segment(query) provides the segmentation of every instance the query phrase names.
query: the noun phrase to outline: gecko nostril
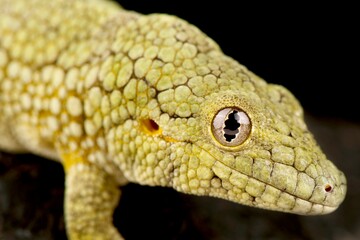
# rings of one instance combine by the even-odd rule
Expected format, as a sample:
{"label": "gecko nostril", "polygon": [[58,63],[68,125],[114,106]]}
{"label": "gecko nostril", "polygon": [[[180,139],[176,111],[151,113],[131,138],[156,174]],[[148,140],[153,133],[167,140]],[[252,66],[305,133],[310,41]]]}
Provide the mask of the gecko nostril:
{"label": "gecko nostril", "polygon": [[326,184],[324,188],[326,192],[330,192],[334,189],[333,188],[330,184]]}

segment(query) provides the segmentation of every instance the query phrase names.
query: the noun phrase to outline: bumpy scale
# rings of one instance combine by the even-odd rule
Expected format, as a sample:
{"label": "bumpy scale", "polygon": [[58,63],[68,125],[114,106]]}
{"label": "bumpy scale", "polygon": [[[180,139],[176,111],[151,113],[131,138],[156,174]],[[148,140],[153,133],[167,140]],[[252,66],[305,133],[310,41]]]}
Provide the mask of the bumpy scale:
{"label": "bumpy scale", "polygon": [[66,189],[65,204],[67,233],[70,239],[122,239],[112,224],[112,215],[120,195],[118,187],[129,181],[147,185],[168,186],[185,193],[218,197],[251,206],[306,215],[331,213],[343,201],[346,191],[346,178],[324,155],[303,121],[303,111],[297,100],[283,87],[267,83],[234,60],[222,53],[218,45],[195,27],[177,17],[161,14],[144,15],[123,10],[114,3],[106,1],[36,0],[0,0],[0,149],[12,152],[30,152],[63,162],[66,174]]}

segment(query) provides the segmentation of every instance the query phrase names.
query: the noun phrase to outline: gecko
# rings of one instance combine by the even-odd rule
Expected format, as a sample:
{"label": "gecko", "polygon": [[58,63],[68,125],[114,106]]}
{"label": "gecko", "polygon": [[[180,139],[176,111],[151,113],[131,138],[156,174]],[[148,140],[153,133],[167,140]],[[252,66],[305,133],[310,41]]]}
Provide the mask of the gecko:
{"label": "gecko", "polygon": [[297,99],[285,87],[267,82],[221,51],[218,45],[198,28],[175,16],[164,14],[145,15],[124,9],[116,3],[104,0],[31,0],[0,0],[0,150],[14,153],[33,153],[62,163],[65,173],[65,194],[64,205],[66,229],[69,239],[123,239],[112,223],[113,212],[120,198],[122,186],[129,182],[152,186],[170,187],[182,193],[216,197],[253,207],[304,215],[326,214],[335,211],[346,196],[346,177],[324,154],[305,124],[303,110]]}

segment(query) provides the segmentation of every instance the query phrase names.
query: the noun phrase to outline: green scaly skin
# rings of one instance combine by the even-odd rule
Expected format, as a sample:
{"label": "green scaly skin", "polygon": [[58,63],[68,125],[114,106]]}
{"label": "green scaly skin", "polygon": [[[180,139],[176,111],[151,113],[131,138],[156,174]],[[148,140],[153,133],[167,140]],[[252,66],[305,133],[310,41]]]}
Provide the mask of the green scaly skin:
{"label": "green scaly skin", "polygon": [[[324,155],[304,123],[302,108],[292,94],[283,87],[267,83],[234,60],[223,54],[217,44],[195,27],[177,17],[161,14],[144,15],[123,10],[114,3],[106,1],[34,0],[0,0],[0,149],[11,152],[30,152],[63,162],[66,174],[66,190],[65,203],[67,232],[70,239],[121,239],[122,237],[112,225],[112,215],[120,195],[118,187],[130,181],[146,185],[171,187],[185,193],[218,197],[251,206],[306,215],[330,213],[335,210],[344,199],[346,191],[346,178]],[[213,121],[223,108],[235,109],[245,113],[251,123],[248,134],[239,129],[246,139],[233,146],[220,141],[226,118],[220,120],[220,135],[215,134]]]}

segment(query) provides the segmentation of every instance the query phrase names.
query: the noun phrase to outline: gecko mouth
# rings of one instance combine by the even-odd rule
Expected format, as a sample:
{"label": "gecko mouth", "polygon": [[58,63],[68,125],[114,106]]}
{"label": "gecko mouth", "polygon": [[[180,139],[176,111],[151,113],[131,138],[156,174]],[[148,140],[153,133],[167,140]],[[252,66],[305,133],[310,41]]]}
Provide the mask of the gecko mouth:
{"label": "gecko mouth", "polygon": [[[274,186],[264,182],[254,177],[248,176],[249,180],[253,180],[253,182],[259,182],[271,188],[275,189],[281,193],[277,196],[278,198],[275,204],[270,204],[266,202],[268,197],[263,198],[267,187],[265,187],[264,193],[259,196],[250,194],[247,189],[248,187],[247,185],[243,190],[249,194],[248,201],[244,201],[241,199],[235,198],[232,196],[219,196],[219,197],[243,204],[265,209],[279,211],[293,213],[303,215],[322,215],[330,213],[337,209],[344,198],[340,198],[336,203],[332,204],[328,204],[324,203],[330,195],[333,191],[340,191],[345,197],[346,188],[346,184],[342,183],[341,185],[337,186],[333,186],[330,192],[326,192],[329,187],[323,187],[317,186],[320,188],[324,188],[325,193],[324,202],[318,201],[311,201],[311,196],[309,199],[305,199],[292,193],[282,190]],[[293,199],[293,203],[291,207],[287,206],[284,199]],[[281,197],[283,200],[280,201]],[[216,194],[212,196],[216,196]]]}
{"label": "gecko mouth", "polygon": [[[241,203],[271,210],[282,211],[306,215],[313,215],[326,214],[332,212],[337,209],[340,204],[344,199],[346,191],[346,181],[344,177],[341,177],[336,181],[323,184],[318,183],[313,186],[311,195],[306,198],[296,194],[297,190],[291,191],[291,192],[281,188],[272,183],[261,180],[251,175],[244,174],[232,167],[226,165],[213,156],[210,152],[198,145],[203,150],[216,159],[216,163],[212,168],[213,173],[214,171],[214,178],[218,178],[221,182],[220,186],[223,182],[227,184],[231,183],[233,189],[237,189],[238,193],[233,193],[229,194],[229,192],[234,191],[229,187],[223,187],[227,189],[227,193],[219,197],[219,190],[211,194],[211,189],[209,195],[222,198]],[[248,182],[239,184],[232,180],[231,182],[232,174],[241,176]],[[226,172],[230,172],[226,178],[223,177],[221,171]],[[218,169],[221,165],[222,170],[216,169],[215,166],[216,164]],[[344,176],[338,169],[340,176]]]}

